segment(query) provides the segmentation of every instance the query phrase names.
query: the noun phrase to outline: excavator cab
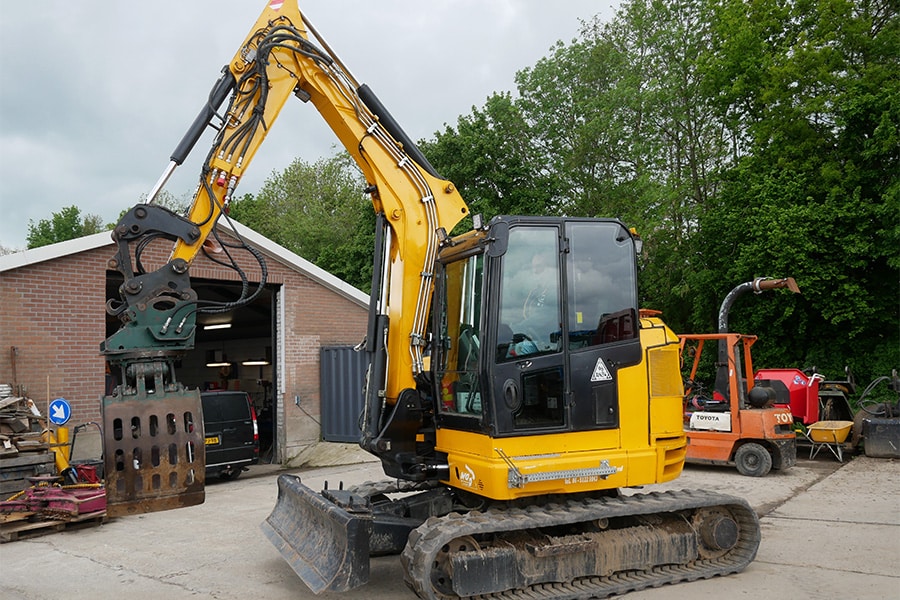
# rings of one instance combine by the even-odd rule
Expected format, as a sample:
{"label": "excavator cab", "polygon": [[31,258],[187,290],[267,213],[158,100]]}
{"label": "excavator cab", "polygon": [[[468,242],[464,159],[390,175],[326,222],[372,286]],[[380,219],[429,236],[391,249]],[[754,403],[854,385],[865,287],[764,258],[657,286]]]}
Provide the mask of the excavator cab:
{"label": "excavator cab", "polygon": [[[361,447],[380,457],[386,474],[406,481],[442,481],[459,490],[476,486],[479,494],[499,501],[545,493],[567,493],[563,478],[547,476],[543,486],[508,486],[513,459],[527,448],[549,454],[563,446],[581,452],[565,472],[587,477],[597,477],[602,452],[624,448],[618,432],[623,415],[620,405],[623,394],[646,399],[643,388],[624,389],[619,372],[639,365],[644,358],[637,305],[635,242],[633,234],[617,220],[503,216],[484,227],[443,242],[436,261],[426,349],[431,368],[417,378],[416,387],[400,391],[396,402],[386,402],[379,387],[379,351],[373,348]],[[609,466],[610,472],[591,481],[590,490],[613,488],[625,482],[610,476],[620,471]],[[671,368],[673,398],[679,394],[678,374]],[[535,468],[546,469],[553,461],[546,461]],[[675,353],[675,337],[667,340]],[[651,445],[645,434],[639,444]],[[670,411],[679,413],[674,399]]]}
{"label": "excavator cab", "polygon": [[[499,500],[565,490],[560,478],[549,477],[540,488],[508,486],[511,457],[520,455],[524,447],[550,454],[563,445],[585,452],[571,467],[572,474],[594,473],[601,461],[598,452],[623,447],[618,432],[622,416],[620,371],[640,364],[643,357],[637,306],[635,244],[632,233],[616,220],[533,217],[497,217],[486,227],[444,242],[435,265],[429,339],[430,371],[420,378],[415,390],[405,389],[390,409],[383,409],[381,394],[370,391],[367,412],[382,418],[366,418],[370,431],[363,431],[363,447],[380,457],[387,475],[410,481],[441,480],[460,490],[476,485],[480,495]],[[597,478],[589,488],[614,488],[618,483]]]}
{"label": "excavator cab", "polygon": [[619,423],[617,369],[639,364],[642,355],[638,333],[634,247],[631,234],[617,221],[503,217],[491,224],[491,239],[482,247],[447,247],[440,255],[437,271],[434,323],[434,378],[440,400],[436,417],[438,431],[449,430],[486,433],[495,438],[616,428]]}

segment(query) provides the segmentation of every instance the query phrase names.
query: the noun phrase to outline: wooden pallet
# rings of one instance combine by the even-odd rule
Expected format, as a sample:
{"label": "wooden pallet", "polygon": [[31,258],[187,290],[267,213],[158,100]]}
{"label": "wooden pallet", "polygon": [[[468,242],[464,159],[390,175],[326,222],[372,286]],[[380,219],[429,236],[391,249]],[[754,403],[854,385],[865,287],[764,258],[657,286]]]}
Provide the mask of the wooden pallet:
{"label": "wooden pallet", "polygon": [[[107,521],[107,515],[106,510],[83,514],[65,521],[53,520],[32,521],[12,519],[6,522],[0,523],[0,543],[12,542],[21,539],[38,536],[61,531],[73,530],[85,527],[99,525]],[[35,513],[14,513],[25,520]]]}

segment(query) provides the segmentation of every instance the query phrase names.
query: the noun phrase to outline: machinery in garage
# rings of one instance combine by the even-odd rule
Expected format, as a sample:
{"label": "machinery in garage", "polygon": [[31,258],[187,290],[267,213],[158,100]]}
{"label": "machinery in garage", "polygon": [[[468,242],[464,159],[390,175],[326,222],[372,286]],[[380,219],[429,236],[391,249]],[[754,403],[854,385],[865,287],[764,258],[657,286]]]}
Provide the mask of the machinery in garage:
{"label": "machinery in garage", "polygon": [[[285,102],[292,96],[315,107],[362,170],[377,218],[372,292],[365,349],[369,357],[359,445],[380,459],[388,481],[356,488],[313,491],[292,475],[278,477],[278,501],[263,530],[304,582],[315,592],[351,590],[368,581],[370,555],[399,554],[408,586],[421,598],[456,598],[496,594],[558,598],[616,594],[652,586],[739,572],[754,558],[761,538],[756,514],[743,499],[700,491],[619,496],[619,488],[671,481],[681,473],[685,455],[678,339],[658,316],[639,315],[637,303],[637,234],[617,220],[498,215],[487,223],[472,215],[454,185],[437,173],[368,86],[359,83],[291,0],[271,0],[225,69],[146,203],[131,209],[114,229],[119,251],[111,264],[125,276],[119,295],[109,306],[123,325],[101,348],[122,373],[124,382],[104,402],[110,509],[125,512],[163,509],[203,502],[199,396],[176,379],[174,361],[192,346],[197,314],[234,308],[199,304],[188,275],[192,259],[208,245],[245,171]],[[151,202],[209,124],[217,130],[189,216],[180,217]],[[143,271],[129,253],[160,237],[174,242],[171,260],[155,271]],[[468,232],[452,235],[462,219],[472,219]],[[257,293],[249,288],[240,303]]]}

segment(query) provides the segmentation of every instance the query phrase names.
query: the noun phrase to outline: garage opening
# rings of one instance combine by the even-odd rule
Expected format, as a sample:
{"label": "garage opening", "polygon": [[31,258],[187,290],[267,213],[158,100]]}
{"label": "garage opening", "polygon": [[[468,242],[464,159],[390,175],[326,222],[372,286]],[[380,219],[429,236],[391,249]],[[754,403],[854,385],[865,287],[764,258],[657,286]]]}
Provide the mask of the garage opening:
{"label": "garage opening", "polygon": [[[275,399],[277,374],[275,300],[279,285],[267,285],[251,303],[226,313],[198,315],[194,349],[176,363],[177,377],[185,386],[202,390],[239,390],[248,392],[257,415],[260,441],[260,463],[274,463],[278,454],[276,446],[278,421],[278,412]],[[191,285],[201,301],[229,302],[241,297],[241,286],[240,282],[192,278]],[[115,297],[122,278],[118,272],[108,271],[107,276],[107,298]],[[119,327],[119,319],[107,316],[107,336],[112,335]]]}

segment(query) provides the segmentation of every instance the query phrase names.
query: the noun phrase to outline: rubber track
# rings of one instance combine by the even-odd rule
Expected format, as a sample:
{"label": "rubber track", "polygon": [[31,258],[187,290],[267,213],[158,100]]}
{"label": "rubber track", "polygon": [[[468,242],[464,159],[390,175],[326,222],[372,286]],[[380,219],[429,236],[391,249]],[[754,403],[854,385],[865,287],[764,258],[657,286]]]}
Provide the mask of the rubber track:
{"label": "rubber track", "polygon": [[368,481],[345,489],[350,492],[359,496],[368,498],[380,494],[415,492],[436,488],[443,485],[439,482],[434,481],[418,482],[411,482],[393,479],[387,479],[378,481]]}
{"label": "rubber track", "polygon": [[741,537],[734,549],[724,556],[712,560],[700,559],[683,566],[663,566],[641,571],[620,572],[607,577],[585,577],[572,582],[539,584],[527,588],[471,597],[480,600],[581,600],[606,597],[673,583],[703,579],[740,572],[755,558],[761,538],[758,517],[746,501],[740,498],[710,492],[686,491],[650,493],[616,498],[605,498],[515,509],[451,514],[440,518],[431,518],[411,533],[408,543],[401,556],[407,585],[421,598],[428,600],[445,600],[459,598],[437,593],[431,584],[431,566],[443,546],[458,537],[562,525],[598,519],[671,512],[726,505],[733,512],[740,529]]}

